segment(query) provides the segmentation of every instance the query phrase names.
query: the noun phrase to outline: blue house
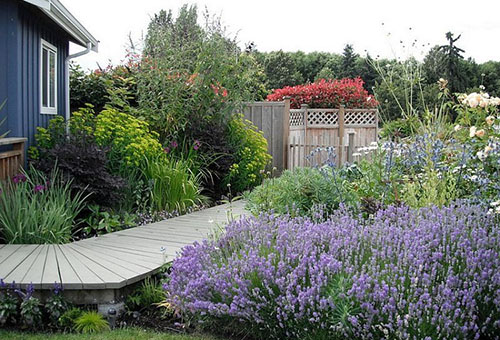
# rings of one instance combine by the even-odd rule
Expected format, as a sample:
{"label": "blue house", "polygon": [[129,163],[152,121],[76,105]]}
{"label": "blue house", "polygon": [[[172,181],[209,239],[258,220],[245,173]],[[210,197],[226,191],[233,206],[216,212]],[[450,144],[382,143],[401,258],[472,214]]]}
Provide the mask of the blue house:
{"label": "blue house", "polygon": [[[57,114],[69,118],[69,61],[74,58],[98,49],[98,42],[58,0],[0,0],[0,104],[5,103],[0,111],[0,120],[7,118],[0,127],[0,135],[9,130],[8,137],[28,137],[28,144],[32,144],[37,126],[46,126],[49,120]],[[70,41],[83,47],[82,51],[72,55],[69,54]]]}

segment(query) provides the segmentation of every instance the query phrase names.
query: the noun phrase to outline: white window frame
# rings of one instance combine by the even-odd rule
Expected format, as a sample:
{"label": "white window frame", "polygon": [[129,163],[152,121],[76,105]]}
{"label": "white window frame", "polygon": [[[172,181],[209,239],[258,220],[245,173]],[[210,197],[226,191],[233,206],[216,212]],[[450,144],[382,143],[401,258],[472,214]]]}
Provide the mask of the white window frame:
{"label": "white window frame", "polygon": [[[40,61],[39,65],[40,71],[40,87],[39,91],[40,101],[40,113],[43,114],[57,115],[58,89],[58,48],[41,38],[40,48]],[[43,53],[44,49],[54,53],[55,57],[54,74],[54,106],[44,106],[43,103]],[[48,55],[47,62],[47,70],[49,74],[47,77],[47,104],[50,105],[50,66],[49,68],[50,58]]]}

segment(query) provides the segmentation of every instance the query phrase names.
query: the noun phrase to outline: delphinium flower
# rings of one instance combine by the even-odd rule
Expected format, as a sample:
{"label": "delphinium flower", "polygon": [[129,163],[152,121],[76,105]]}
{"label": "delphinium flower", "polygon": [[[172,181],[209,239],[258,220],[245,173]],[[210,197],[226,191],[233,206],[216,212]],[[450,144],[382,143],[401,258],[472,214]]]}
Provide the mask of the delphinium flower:
{"label": "delphinium flower", "polygon": [[500,227],[494,216],[488,213],[488,207],[463,201],[448,207],[432,207],[413,210],[403,206],[392,206],[377,212],[373,219],[363,221],[342,208],[326,222],[316,223],[309,219],[267,215],[232,222],[220,238],[187,246],[173,263],[171,279],[166,287],[169,295],[168,301],[185,313],[207,319],[232,320],[253,333],[275,339],[312,337],[316,334],[357,339],[458,339],[497,338],[500,333]]}

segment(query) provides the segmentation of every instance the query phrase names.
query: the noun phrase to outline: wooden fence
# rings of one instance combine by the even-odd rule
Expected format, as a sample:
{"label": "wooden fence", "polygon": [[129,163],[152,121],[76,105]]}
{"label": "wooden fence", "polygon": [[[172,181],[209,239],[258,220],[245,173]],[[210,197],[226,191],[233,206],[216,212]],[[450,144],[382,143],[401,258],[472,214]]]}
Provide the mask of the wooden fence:
{"label": "wooden fence", "polygon": [[10,148],[10,150],[0,152],[0,180],[4,180],[10,178],[18,173],[24,164],[25,144],[27,140],[26,138],[0,138],[0,146],[2,149],[6,148]]}
{"label": "wooden fence", "polygon": [[338,165],[357,160],[354,155],[358,148],[368,146],[372,143],[377,141],[378,131],[378,111],[374,109],[346,109],[342,106],[338,109],[312,109],[305,105],[298,109],[290,109],[290,100],[286,98],[283,102],[261,102],[245,103],[241,110],[245,118],[254,123],[263,133],[268,142],[268,151],[274,159],[272,165],[280,171],[284,169],[291,169],[321,163],[325,160],[325,152],[316,152],[312,158],[310,153],[319,148],[335,147],[335,160]]}

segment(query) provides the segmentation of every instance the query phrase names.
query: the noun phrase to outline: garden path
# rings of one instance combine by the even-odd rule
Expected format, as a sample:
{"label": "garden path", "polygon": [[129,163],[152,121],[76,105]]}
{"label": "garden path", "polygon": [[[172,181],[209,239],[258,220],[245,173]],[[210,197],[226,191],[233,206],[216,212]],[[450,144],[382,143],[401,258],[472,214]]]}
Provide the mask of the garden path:
{"label": "garden path", "polygon": [[61,245],[8,245],[0,244],[0,277],[7,283],[14,281],[23,288],[32,283],[36,289],[44,290],[53,288],[55,282],[62,284],[65,290],[111,290],[119,289],[139,281],[156,272],[166,263],[172,260],[184,246],[206,238],[211,232],[225,224],[230,214],[235,218],[244,214],[244,201],[239,201],[222,205],[154,223],[75,242]]}

